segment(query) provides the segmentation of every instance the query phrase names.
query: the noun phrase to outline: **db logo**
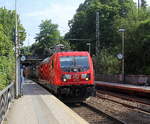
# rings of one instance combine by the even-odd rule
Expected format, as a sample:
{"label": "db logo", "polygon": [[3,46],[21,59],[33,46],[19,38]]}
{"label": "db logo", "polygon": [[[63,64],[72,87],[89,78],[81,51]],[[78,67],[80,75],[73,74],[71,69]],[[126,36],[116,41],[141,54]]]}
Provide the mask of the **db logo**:
{"label": "db logo", "polygon": [[73,74],[73,79],[79,79],[79,75],[75,74],[74,76]]}

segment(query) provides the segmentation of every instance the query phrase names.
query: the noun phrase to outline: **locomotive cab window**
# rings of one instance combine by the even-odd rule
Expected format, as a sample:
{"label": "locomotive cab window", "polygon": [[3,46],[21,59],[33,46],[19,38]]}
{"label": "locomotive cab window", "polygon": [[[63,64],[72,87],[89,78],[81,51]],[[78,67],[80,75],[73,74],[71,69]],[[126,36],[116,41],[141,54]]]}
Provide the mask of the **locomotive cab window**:
{"label": "locomotive cab window", "polygon": [[65,72],[80,72],[87,71],[89,69],[89,65],[88,56],[62,56],[64,57],[60,57],[60,61],[61,69]]}

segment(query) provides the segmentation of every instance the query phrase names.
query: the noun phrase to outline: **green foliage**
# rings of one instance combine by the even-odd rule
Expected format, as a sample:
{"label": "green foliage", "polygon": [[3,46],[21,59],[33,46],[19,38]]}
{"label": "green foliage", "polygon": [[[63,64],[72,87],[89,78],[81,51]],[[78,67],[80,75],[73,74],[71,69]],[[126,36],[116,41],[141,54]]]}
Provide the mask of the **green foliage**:
{"label": "green foliage", "polygon": [[6,86],[13,80],[14,80],[15,73],[14,70],[15,72],[14,63],[14,58],[9,58],[4,56],[0,56],[0,90],[1,90]]}
{"label": "green foliage", "polygon": [[[79,6],[76,13],[73,18],[69,23],[70,30],[65,36],[65,38],[86,39],[91,39],[92,49],[92,54],[95,54],[95,45],[96,37],[95,39],[96,25],[96,12],[98,11],[100,14],[100,56],[96,58],[96,66],[99,66],[97,71],[101,73],[118,73],[118,61],[115,56],[119,53],[121,53],[122,39],[122,33],[117,30],[123,28],[126,30],[125,35],[125,74],[149,74],[150,61],[150,57],[148,53],[150,53],[149,49],[150,43],[150,29],[149,25],[150,15],[150,8],[146,6],[145,0],[141,0],[141,7],[138,9],[135,3],[131,0],[111,0],[113,1],[107,0],[85,0],[85,2]],[[85,44],[90,41],[82,41],[71,42],[70,40],[71,45],[78,50],[88,50],[88,48]]]}
{"label": "green foliage", "polygon": [[13,45],[11,41],[9,39],[4,33],[4,30],[1,24],[0,26],[0,90],[2,89],[7,85],[8,85],[9,82],[13,80],[14,70],[14,56]]}
{"label": "green foliage", "polygon": [[35,38],[37,42],[36,43],[32,45],[31,50],[32,48],[32,52],[34,55],[41,56],[39,57],[47,56],[48,52],[47,50],[53,46],[55,44],[57,44],[59,37],[60,39],[60,34],[58,30],[58,25],[56,24],[52,24],[51,20],[44,20],[46,21],[41,21],[43,22],[39,25],[40,31],[39,35],[38,33],[37,36]]}
{"label": "green foliage", "polygon": [[41,33],[37,34],[36,38],[35,38],[37,42],[32,45],[30,50],[31,50],[32,55],[37,56],[43,58],[44,58],[50,55],[50,48],[55,47],[53,46],[60,43],[64,45],[65,45],[65,46],[68,50],[70,47],[70,45],[68,41],[62,39],[64,38],[60,36],[60,33],[58,29],[58,25],[56,24],[54,24],[50,21],[52,20],[44,20],[46,21],[42,21],[42,22],[39,27],[40,27],[40,32]]}
{"label": "green foliage", "polygon": [[[5,87],[12,81],[14,80],[15,74],[15,57],[14,50],[15,46],[14,42],[15,22],[15,11],[4,9],[6,8],[0,8],[0,90],[1,90]],[[20,45],[22,45],[26,35],[25,33],[25,29],[23,27],[20,23],[19,16],[18,17],[18,30],[19,36],[18,38],[20,42]]]}
{"label": "green foliage", "polygon": [[106,49],[102,49],[100,54],[99,55],[96,59],[97,63],[96,61],[96,64],[94,64],[95,69],[96,73],[105,74],[119,74],[120,72],[121,63],[117,58],[111,51],[111,50]]}
{"label": "green foliage", "polygon": [[[87,0],[82,4],[80,5],[73,19],[69,21],[69,23],[70,31],[66,34],[65,38],[86,39],[91,39],[92,49],[92,54],[96,53],[95,52],[96,30],[96,12],[98,11],[100,14],[100,49],[104,48],[103,47],[107,48],[111,46],[116,42],[117,30],[114,24],[116,19],[117,18],[124,17],[124,19],[127,15],[128,11],[130,11],[131,7],[130,5],[134,5],[132,0],[120,1],[122,0],[114,0],[110,1],[106,0]],[[90,41],[77,41],[72,42],[70,41],[71,44],[76,47],[77,50],[87,50],[88,47],[85,44]]]}
{"label": "green foliage", "polygon": [[[150,11],[147,9],[140,8],[138,12],[137,9],[138,8],[132,7],[131,11],[127,14],[127,18],[122,18],[116,19],[116,24],[115,24],[118,29],[121,27],[125,28],[126,29],[125,36],[125,73],[128,74],[148,74],[146,70],[150,66],[149,61],[150,61],[149,57],[150,57],[148,53],[150,52],[148,46],[150,45],[149,42],[149,36],[150,32],[149,28],[150,18],[149,20],[150,15]],[[121,43],[121,34],[122,33],[118,32],[118,38],[120,34],[120,45]],[[116,47],[118,43],[119,45],[119,42],[116,42]]]}
{"label": "green foliage", "polygon": [[22,55],[29,56],[32,54],[30,50],[31,48],[31,46],[25,46],[20,49]]}
{"label": "green foliage", "polygon": [[[142,21],[138,23],[138,25],[135,29],[135,30],[132,35],[133,35],[134,39],[129,35],[127,41],[128,41],[126,53],[127,57],[126,58],[126,64],[127,70],[126,68],[127,73],[144,74],[146,73],[147,74],[148,72],[146,68],[149,68],[150,66],[150,49],[149,50],[150,42],[150,19],[149,19]],[[130,45],[129,43],[130,41]]]}
{"label": "green foliage", "polygon": [[[96,31],[96,12],[99,12],[100,19],[100,49],[100,57],[97,58],[97,61],[100,65],[103,71],[99,71],[102,73],[118,73],[118,65],[114,63],[118,63],[116,58],[114,56],[118,53],[120,53],[121,48],[120,39],[120,35],[118,34],[118,30],[120,27],[120,22],[126,18],[127,18],[129,12],[131,12],[132,8],[132,7],[137,8],[132,0],[124,0],[126,1],[120,0],[111,0],[113,1],[107,0],[85,0],[85,2],[79,6],[76,13],[73,18],[73,19],[69,21],[69,23],[70,31],[66,34],[65,38],[86,39],[91,39],[91,48],[92,54],[95,54]],[[88,46],[84,45],[90,41],[77,41],[71,42],[70,40],[71,45],[75,47],[75,49],[80,50],[88,50]],[[109,53],[103,50],[105,49],[109,49],[111,48],[114,52]],[[117,45],[117,51],[114,51],[114,50]],[[102,56],[103,52],[106,55]],[[97,62],[96,65],[98,65]],[[104,66],[101,65],[104,64]],[[103,59],[100,58],[102,57]]]}
{"label": "green foliage", "polygon": [[149,75],[150,73],[150,66],[147,66],[143,67],[144,74]]}
{"label": "green foliage", "polygon": [[[0,24],[1,24],[3,25],[4,33],[9,39],[10,40],[14,42],[15,34],[14,35],[15,31],[15,16],[16,12],[11,10],[8,10],[4,8],[0,8]],[[26,35],[25,30],[22,25],[21,23],[20,25],[19,15],[17,15],[18,19],[18,26],[19,40],[21,45],[23,45],[23,41],[25,40]]]}
{"label": "green foliage", "polygon": [[4,30],[2,25],[0,25],[0,56],[7,56],[8,57],[13,55],[13,45],[11,41],[9,39],[4,33]]}
{"label": "green foliage", "polygon": [[146,5],[146,0],[141,0],[141,6],[142,8],[146,8],[147,4]]}
{"label": "green foliage", "polygon": [[69,41],[68,40],[64,40],[64,38],[62,37],[60,37],[59,43],[64,45],[66,47],[63,49],[67,50],[71,50],[71,46]]}
{"label": "green foliage", "polygon": [[40,29],[40,33],[38,34],[37,35],[35,39],[37,40],[35,41],[38,41],[41,46],[44,47],[49,47],[54,45],[57,41],[56,39],[59,39],[60,35],[59,31],[58,30],[58,25],[56,24],[52,24],[51,20],[45,20],[44,22],[43,20],[39,27]]}

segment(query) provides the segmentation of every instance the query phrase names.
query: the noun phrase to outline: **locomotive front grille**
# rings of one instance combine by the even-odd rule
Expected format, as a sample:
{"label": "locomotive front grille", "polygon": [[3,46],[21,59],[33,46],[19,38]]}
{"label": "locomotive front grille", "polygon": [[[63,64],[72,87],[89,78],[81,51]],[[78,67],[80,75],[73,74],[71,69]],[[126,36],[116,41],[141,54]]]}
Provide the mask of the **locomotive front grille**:
{"label": "locomotive front grille", "polygon": [[73,77],[71,78],[75,79],[79,79],[80,78],[79,74],[75,74],[71,76]]}

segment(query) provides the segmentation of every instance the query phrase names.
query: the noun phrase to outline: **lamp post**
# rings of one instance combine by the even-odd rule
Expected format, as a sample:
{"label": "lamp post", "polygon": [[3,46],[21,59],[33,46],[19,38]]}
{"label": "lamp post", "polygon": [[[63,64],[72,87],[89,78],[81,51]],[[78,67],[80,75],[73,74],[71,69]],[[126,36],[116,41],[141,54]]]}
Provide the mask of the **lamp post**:
{"label": "lamp post", "polygon": [[91,47],[91,43],[86,43],[87,46],[88,44],[88,50],[90,55]]}
{"label": "lamp post", "polygon": [[122,60],[122,81],[126,80],[125,79],[124,66],[124,48],[125,34],[125,29],[122,28],[122,29],[117,30],[122,33],[122,57],[123,55]]}
{"label": "lamp post", "polygon": [[98,57],[100,50],[99,52],[100,46],[100,19],[99,12],[96,12],[96,46],[95,44],[96,57]]}
{"label": "lamp post", "polygon": [[138,13],[139,15],[140,4],[140,0],[138,0]]}
{"label": "lamp post", "polygon": [[17,10],[17,0],[15,0],[15,13],[16,11],[15,16],[15,50],[16,64],[16,76],[15,80],[16,78],[15,87],[15,95],[17,99],[19,96],[19,51],[18,36],[18,25]]}
{"label": "lamp post", "polygon": [[22,86],[21,73],[21,64],[20,60],[22,60],[20,56],[21,55],[20,52],[21,45],[20,44],[20,40],[22,40],[18,38],[20,38],[20,33],[24,33],[24,31],[22,30],[17,30],[17,46],[18,56],[17,60],[18,74],[18,97],[20,97],[23,91],[22,92],[22,88],[21,84]]}

